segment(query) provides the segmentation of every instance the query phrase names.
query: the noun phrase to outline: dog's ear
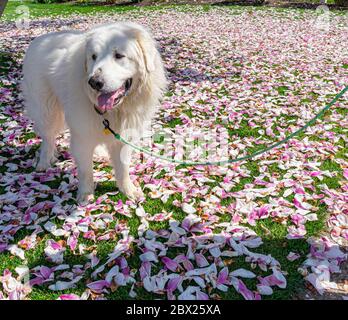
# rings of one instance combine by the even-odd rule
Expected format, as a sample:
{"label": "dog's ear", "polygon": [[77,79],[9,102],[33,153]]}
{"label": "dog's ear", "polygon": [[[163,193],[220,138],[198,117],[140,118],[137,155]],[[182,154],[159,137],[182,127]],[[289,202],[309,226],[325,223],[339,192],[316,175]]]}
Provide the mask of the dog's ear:
{"label": "dog's ear", "polygon": [[134,28],[133,30],[135,38],[139,46],[143,56],[144,62],[147,72],[153,72],[155,69],[155,62],[158,52],[156,46],[156,44],[149,32],[144,29],[140,27],[141,28]]}

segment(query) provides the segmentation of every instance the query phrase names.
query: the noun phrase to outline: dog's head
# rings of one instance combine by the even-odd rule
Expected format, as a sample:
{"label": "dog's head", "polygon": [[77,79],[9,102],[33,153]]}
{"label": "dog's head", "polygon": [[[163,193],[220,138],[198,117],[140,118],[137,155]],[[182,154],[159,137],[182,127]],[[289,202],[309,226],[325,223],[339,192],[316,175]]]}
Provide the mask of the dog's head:
{"label": "dog's head", "polygon": [[141,82],[145,80],[149,73],[155,71],[155,63],[158,53],[155,42],[147,31],[139,25],[132,23],[117,23],[98,27],[90,32],[87,38],[85,67],[87,75],[86,77],[88,94],[97,111],[102,114],[113,109],[122,103],[126,97],[130,95],[134,92]]}

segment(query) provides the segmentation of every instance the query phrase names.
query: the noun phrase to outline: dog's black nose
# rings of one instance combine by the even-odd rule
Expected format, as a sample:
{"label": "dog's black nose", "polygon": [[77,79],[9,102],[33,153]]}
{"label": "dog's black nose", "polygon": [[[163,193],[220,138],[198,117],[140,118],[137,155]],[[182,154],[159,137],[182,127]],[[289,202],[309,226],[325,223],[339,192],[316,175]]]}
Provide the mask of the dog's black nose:
{"label": "dog's black nose", "polygon": [[96,90],[99,91],[103,88],[104,84],[99,78],[92,76],[89,80],[88,82],[91,87]]}

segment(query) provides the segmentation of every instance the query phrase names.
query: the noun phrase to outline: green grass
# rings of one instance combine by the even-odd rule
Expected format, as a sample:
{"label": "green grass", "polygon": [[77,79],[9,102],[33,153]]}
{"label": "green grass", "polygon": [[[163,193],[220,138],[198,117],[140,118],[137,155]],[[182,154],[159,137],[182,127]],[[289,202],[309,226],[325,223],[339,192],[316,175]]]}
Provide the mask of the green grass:
{"label": "green grass", "polygon": [[[60,16],[68,16],[74,14],[82,15],[99,13],[108,12],[123,12],[140,9],[138,7],[130,6],[101,6],[84,4],[66,3],[58,3],[40,4],[27,1],[19,2],[21,1],[9,1],[5,9],[2,19],[7,20],[15,20],[19,14],[15,12],[19,5],[26,5],[29,9],[30,18],[54,17],[59,15]],[[147,10],[152,10],[149,6]]]}
{"label": "green grass", "polygon": [[[190,11],[193,7],[190,5],[186,5],[166,4],[160,1],[158,5],[141,7],[132,5],[97,5],[86,2],[52,3],[41,4],[30,1],[21,1],[9,0],[9,1],[0,20],[12,21],[16,19],[23,13],[19,7],[23,5],[27,7],[29,10],[30,19],[37,18],[61,16],[78,15],[87,15],[99,13],[120,13],[135,10],[159,10],[163,8],[174,8],[181,11]],[[250,7],[246,7],[235,5],[228,5],[223,7],[231,10],[231,14],[238,14],[246,10],[252,11],[267,10],[274,10],[280,12],[280,13],[290,9],[280,8],[271,8],[263,6]],[[198,6],[205,12],[207,12],[216,7],[208,4]],[[305,13],[306,9],[293,9],[300,13]],[[344,12],[330,9],[332,11],[336,14],[345,14]],[[328,0],[328,3],[332,3],[333,0]]]}
{"label": "green grass", "polygon": [[[34,18],[53,17],[59,16],[66,17],[73,15],[91,15],[99,13],[120,13],[130,11],[159,10],[165,8],[176,8],[176,10],[185,11],[190,11],[193,6],[187,5],[179,5],[167,4],[159,2],[159,4],[150,6],[122,5],[101,5],[91,4],[87,2],[49,3],[43,4],[35,3],[31,1],[19,1],[9,0],[9,1],[0,20],[12,21],[18,18],[21,13],[19,6],[25,5],[29,10],[30,19]],[[202,5],[202,11],[209,11],[211,7],[210,5]]]}

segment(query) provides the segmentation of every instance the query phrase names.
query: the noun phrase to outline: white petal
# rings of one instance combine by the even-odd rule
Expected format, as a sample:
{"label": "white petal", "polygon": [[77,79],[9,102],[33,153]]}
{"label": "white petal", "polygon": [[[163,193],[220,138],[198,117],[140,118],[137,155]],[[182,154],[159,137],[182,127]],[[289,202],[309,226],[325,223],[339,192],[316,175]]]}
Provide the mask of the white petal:
{"label": "white petal", "polygon": [[192,214],[196,212],[196,210],[191,204],[183,203],[182,205],[182,209],[185,213],[190,214]]}
{"label": "white petal", "polygon": [[273,291],[271,287],[270,286],[262,285],[257,285],[257,289],[260,294],[263,295],[272,295],[273,293]]}
{"label": "white petal", "polygon": [[230,273],[230,275],[236,277],[250,278],[254,278],[257,276],[252,272],[242,268],[241,268],[239,269],[238,269]]}

